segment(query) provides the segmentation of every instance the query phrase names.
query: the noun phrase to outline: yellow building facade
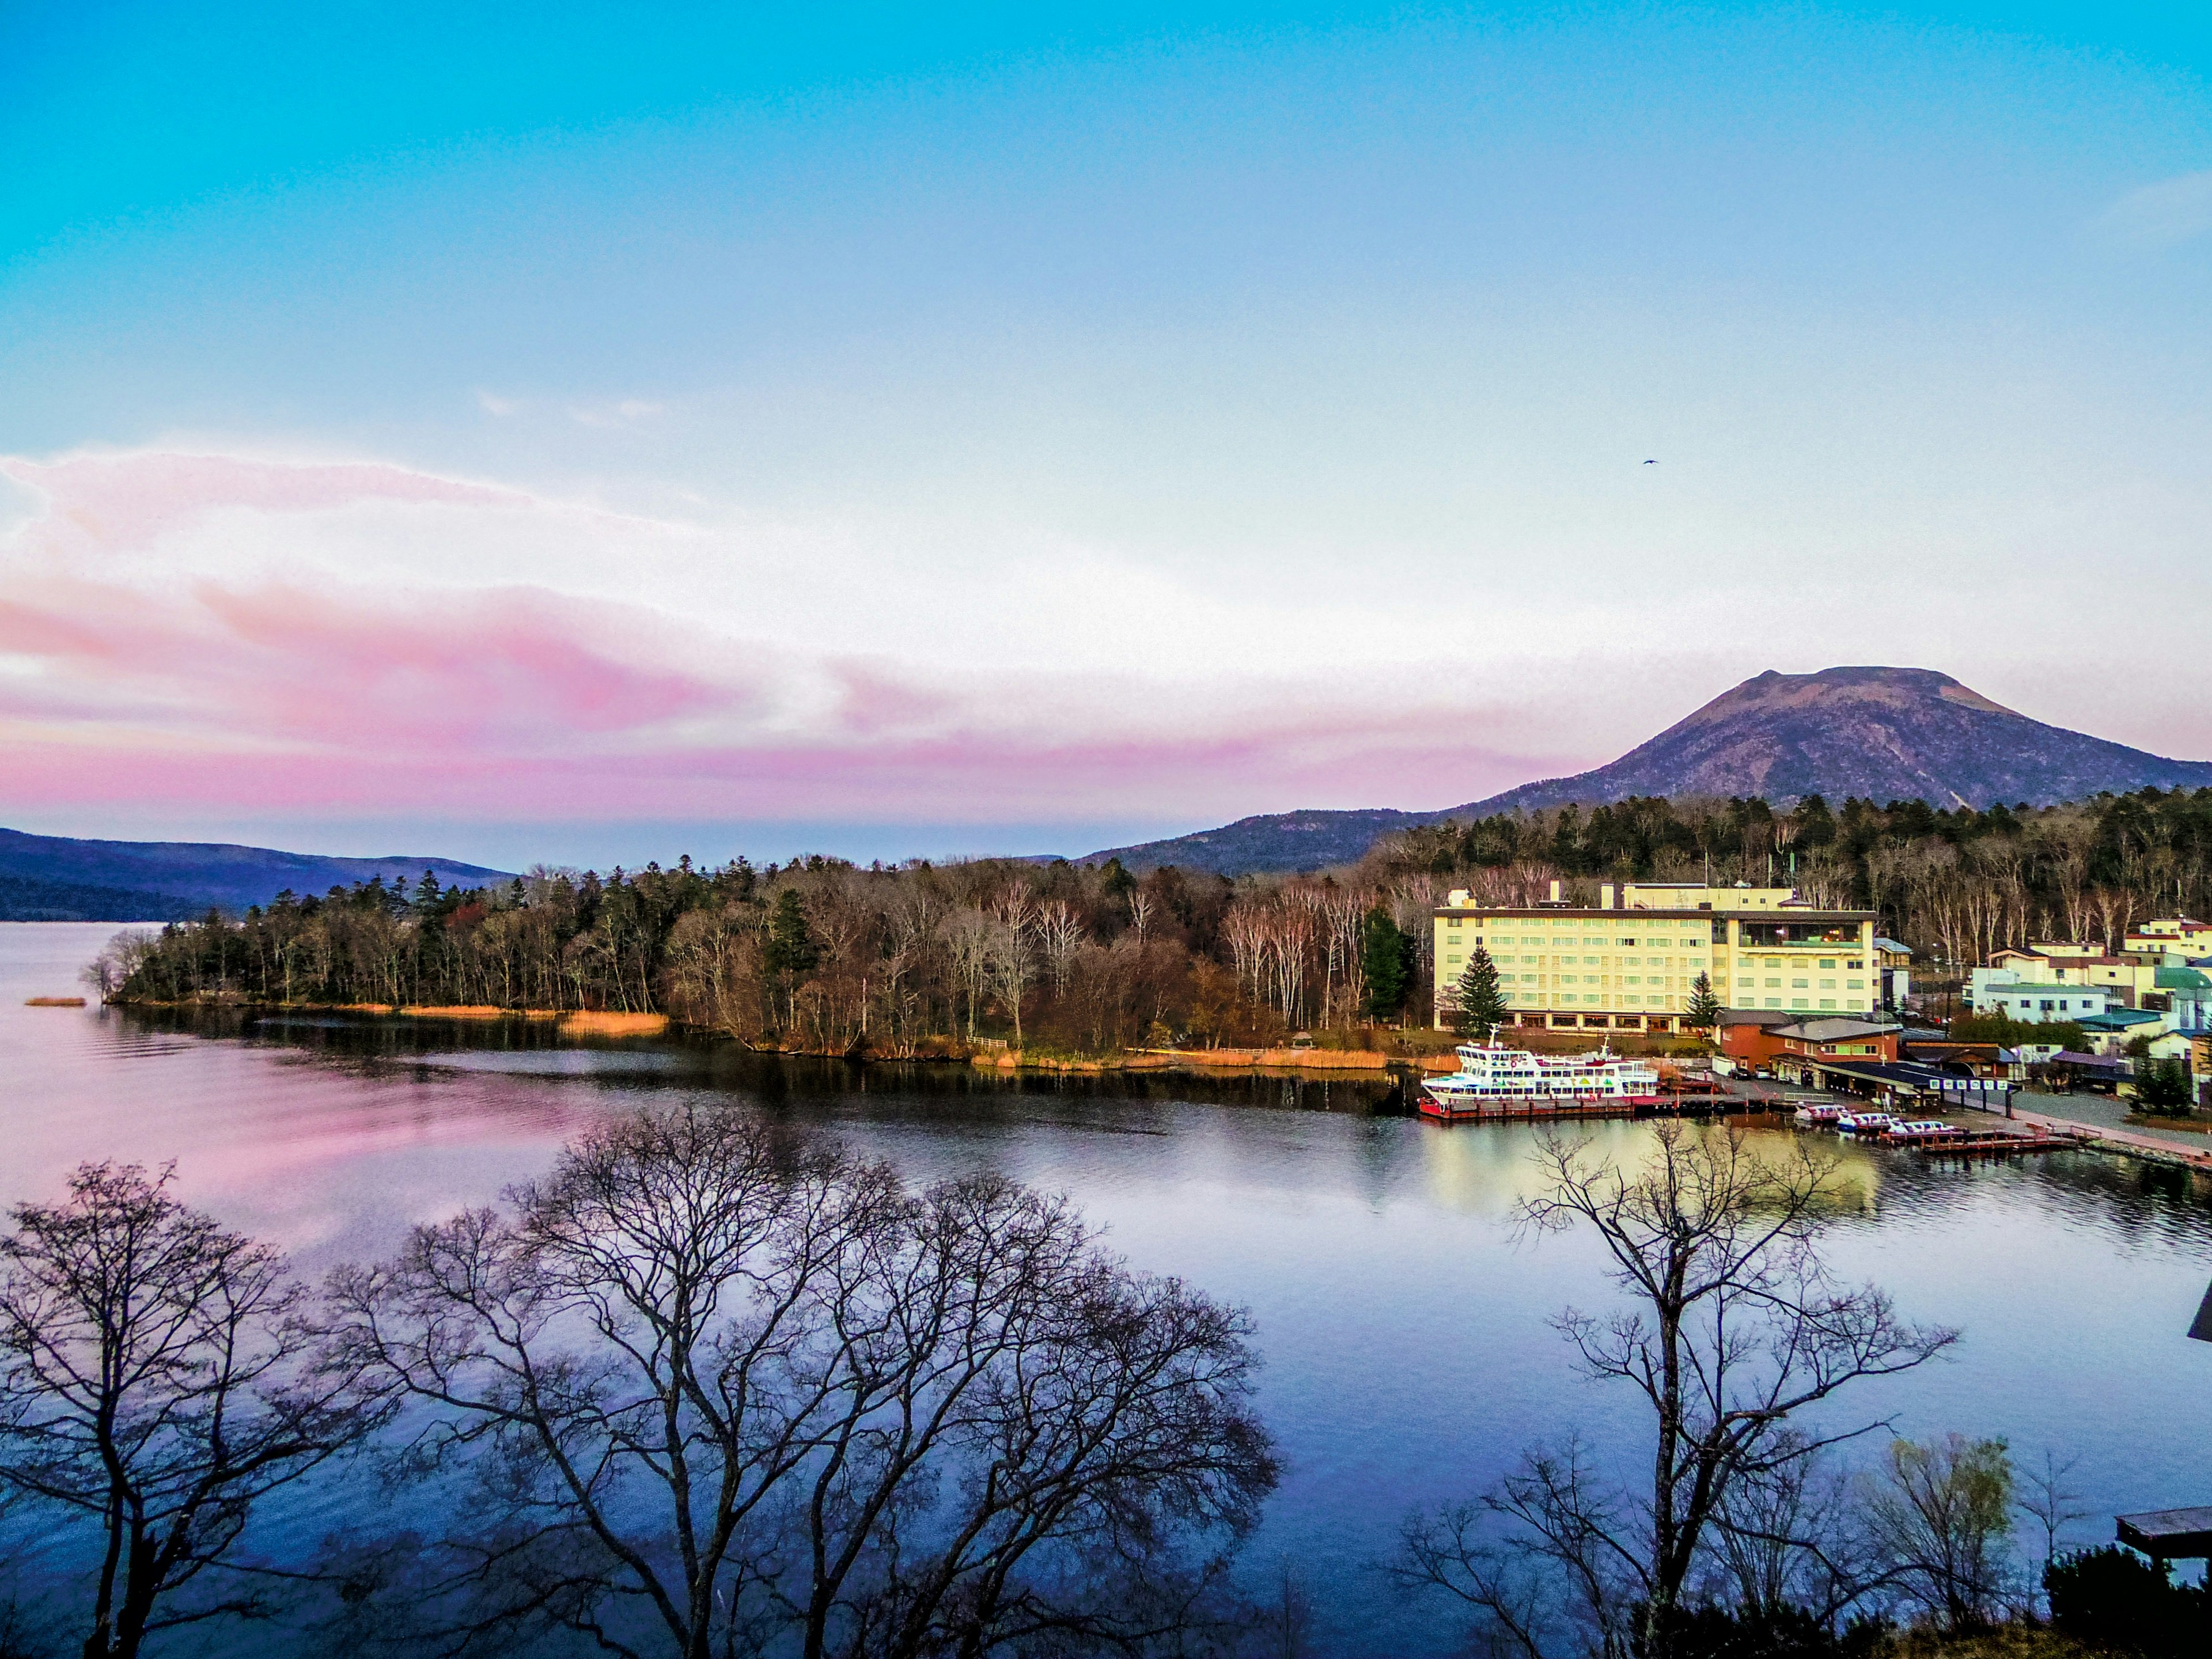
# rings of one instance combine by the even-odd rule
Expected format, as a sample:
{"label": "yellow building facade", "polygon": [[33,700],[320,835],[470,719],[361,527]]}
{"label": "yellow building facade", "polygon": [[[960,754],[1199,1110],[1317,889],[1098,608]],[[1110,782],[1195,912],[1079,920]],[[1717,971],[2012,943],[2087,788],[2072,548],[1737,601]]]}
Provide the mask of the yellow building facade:
{"label": "yellow building facade", "polygon": [[1813,910],[1793,905],[1790,890],[1634,884],[1604,888],[1595,909],[1553,902],[1526,908],[1480,907],[1460,891],[1434,914],[1435,1020],[1448,1024],[1453,988],[1479,944],[1498,968],[1500,990],[1516,1023],[1559,1029],[1682,1030],[1697,976],[1706,974],[1723,1007],[1866,1015],[1878,1006],[1874,912]]}

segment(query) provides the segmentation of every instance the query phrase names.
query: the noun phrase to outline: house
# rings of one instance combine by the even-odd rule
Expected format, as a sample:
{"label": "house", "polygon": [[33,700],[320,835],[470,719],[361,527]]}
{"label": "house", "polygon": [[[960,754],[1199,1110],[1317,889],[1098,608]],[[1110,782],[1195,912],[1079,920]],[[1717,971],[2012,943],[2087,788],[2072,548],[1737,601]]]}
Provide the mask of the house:
{"label": "house", "polygon": [[1879,975],[1878,1006],[1893,1011],[1904,1008],[1910,995],[1911,950],[1901,942],[1878,935],[1874,941],[1875,957]]}
{"label": "house", "polygon": [[2112,999],[2106,988],[2050,981],[2022,981],[2011,968],[1975,968],[1971,973],[1966,999],[1966,1006],[1975,1012],[1999,1014],[2022,1023],[2064,1023],[2105,1013]]}
{"label": "house", "polygon": [[1899,1025],[1842,1016],[1772,1023],[1764,1011],[1747,1011],[1750,1016],[1725,1018],[1720,1030],[1723,1052],[1742,1064],[1770,1067],[1789,1055],[1826,1060],[1849,1059],[1891,1063],[1899,1058]]}
{"label": "house", "polygon": [[2014,974],[2021,982],[2102,987],[2108,992],[2110,1000],[2130,1006],[2141,1006],[2142,999],[2150,992],[2156,965],[2131,957],[2106,955],[2096,946],[2037,942],[2026,950],[2010,949],[1992,953],[1989,965],[1992,970]]}
{"label": "house", "polygon": [[2191,1034],[2212,1030],[2212,976],[2196,966],[2168,967],[2155,969],[2154,999],[2163,1002],[2170,1030]]}
{"label": "house", "polygon": [[2114,1058],[2124,1049],[2129,1042],[2138,1036],[2156,1036],[2166,1030],[2166,1016],[2152,1011],[2116,1009],[2076,1020],[2093,1051],[2100,1055]]}
{"label": "house", "polygon": [[[1993,1043],[1959,1042],[1908,1032],[1899,1038],[1899,1058],[1943,1071],[1978,1078],[2009,1080],[2024,1073],[2022,1053]],[[2057,1052],[2053,1047],[2045,1052]]]}
{"label": "house", "polygon": [[2164,963],[2184,964],[2197,957],[2212,955],[2212,925],[2179,916],[2154,920],[2127,933],[2122,948],[2127,952],[2152,958],[2154,965]]}

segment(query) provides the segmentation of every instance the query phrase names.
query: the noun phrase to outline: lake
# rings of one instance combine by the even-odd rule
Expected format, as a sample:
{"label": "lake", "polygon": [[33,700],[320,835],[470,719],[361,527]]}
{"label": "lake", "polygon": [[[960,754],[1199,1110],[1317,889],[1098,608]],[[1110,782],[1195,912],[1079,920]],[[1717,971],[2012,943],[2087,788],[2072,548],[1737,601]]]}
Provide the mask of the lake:
{"label": "lake", "polygon": [[[1320,1610],[1320,1651],[1372,1656],[1454,1652],[1460,1630],[1445,1608],[1403,1598],[1376,1573],[1408,1510],[1481,1490],[1530,1442],[1577,1430],[1618,1456],[1637,1421],[1620,1395],[1577,1379],[1548,1320],[1566,1304],[1601,1305],[1608,1294],[1589,1239],[1518,1237],[1511,1214],[1534,1182],[1527,1128],[1435,1125],[1402,1114],[1384,1085],[1255,1079],[1012,1079],[953,1068],[872,1068],[766,1059],[707,1042],[562,1045],[538,1026],[360,1023],[326,1016],[202,1022],[112,1010],[26,1007],[26,997],[77,993],[76,971],[114,929],[106,926],[0,924],[0,1198],[52,1197],[79,1159],[175,1160],[183,1194],[232,1225],[282,1243],[304,1273],[390,1251],[409,1225],[493,1200],[504,1184],[545,1169],[568,1133],[645,1102],[710,1097],[823,1128],[922,1181],[987,1166],[1072,1195],[1124,1256],[1250,1309],[1265,1360],[1261,1400],[1286,1471],[1245,1559],[1259,1580],[1290,1564]],[[1849,1405],[1911,1434],[2003,1435],[2027,1464],[2049,1449],[2076,1459],[2084,1541],[2109,1538],[2114,1512],[2212,1502],[2212,1447],[2191,1425],[2212,1391],[2212,1347],[2184,1336],[2212,1272],[2212,1204],[2190,1178],[2085,1152],[1961,1170],[1876,1148],[1848,1153],[1866,1201],[1830,1238],[1828,1257],[1844,1275],[1880,1281],[1910,1317],[1962,1328],[1954,1358],[1862,1390]],[[1632,1156],[1648,1132],[1607,1123],[1594,1133]]]}

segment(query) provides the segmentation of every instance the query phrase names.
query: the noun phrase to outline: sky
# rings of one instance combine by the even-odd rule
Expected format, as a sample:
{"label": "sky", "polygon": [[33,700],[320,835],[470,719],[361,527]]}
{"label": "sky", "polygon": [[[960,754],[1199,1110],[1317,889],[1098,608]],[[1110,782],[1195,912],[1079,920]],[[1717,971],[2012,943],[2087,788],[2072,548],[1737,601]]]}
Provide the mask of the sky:
{"label": "sky", "polygon": [[0,824],[48,834],[251,841],[320,853],[438,854],[500,865],[1083,851],[1295,807],[1444,807],[1606,761],[1752,674],[1875,662],[1941,669],[2023,714],[2176,757],[2212,757],[2202,667],[2212,585],[2212,21],[2186,6],[970,7],[20,3],[0,16]]}

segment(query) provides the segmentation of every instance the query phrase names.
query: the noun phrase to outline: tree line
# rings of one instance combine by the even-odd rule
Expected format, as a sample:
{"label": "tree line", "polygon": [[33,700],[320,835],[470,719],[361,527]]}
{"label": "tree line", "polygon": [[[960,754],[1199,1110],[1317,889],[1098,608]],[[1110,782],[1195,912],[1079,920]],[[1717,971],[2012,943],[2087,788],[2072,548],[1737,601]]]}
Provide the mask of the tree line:
{"label": "tree line", "polygon": [[1534,903],[1553,878],[1564,880],[1587,901],[1599,879],[1791,884],[1813,906],[1876,910],[1886,933],[1945,963],[1966,963],[2036,939],[2100,942],[2116,951],[2130,929],[2157,915],[2201,914],[2212,908],[2212,792],[2148,789],[2041,809],[2001,805],[1938,810],[1918,799],[1876,804],[1852,797],[1836,808],[1817,793],[1778,811],[1762,799],[1635,798],[1584,811],[1573,806],[1415,828],[1395,837],[1367,860],[1377,879],[1401,879],[1419,872],[1451,878],[1488,903]]}
{"label": "tree line", "polygon": [[1383,884],[1354,873],[1243,884],[1164,867],[1138,877],[1121,866],[993,860],[884,868],[815,857],[785,866],[659,868],[599,874],[540,870],[493,890],[442,888],[428,874],[411,890],[374,881],[304,900],[286,893],[268,907],[119,938],[91,971],[102,992],[127,1001],[224,1000],[659,1012],[751,1042],[909,1058],[988,1038],[1069,1052],[1106,1053],[1141,1044],[1269,1042],[1307,1027],[1341,1029],[1399,1018],[1425,988],[1431,878]]}
{"label": "tree line", "polygon": [[1048,1051],[1099,1054],[1142,1045],[1271,1042],[1303,1030],[1338,1031],[1426,1013],[1434,982],[1431,910],[1455,887],[1491,905],[1533,905],[1558,881],[1574,901],[1594,903],[1600,879],[1787,883],[1815,906],[1875,909],[1884,931],[1939,961],[1964,963],[2039,938],[2094,940],[2116,950],[2130,929],[2155,915],[2212,909],[2212,792],[2143,792],[2060,807],[1933,810],[1923,803],[1803,799],[1780,812],[1762,800],[1638,800],[1422,826],[1387,839],[1357,865],[1310,875],[1230,878],[1175,869],[1002,860],[863,866],[821,856],[757,868],[748,862],[599,873],[541,869],[496,889],[363,884],[120,939],[94,970],[100,990],[129,1000],[218,1000],[660,1012],[752,1042],[910,1057],[988,1038]]}

